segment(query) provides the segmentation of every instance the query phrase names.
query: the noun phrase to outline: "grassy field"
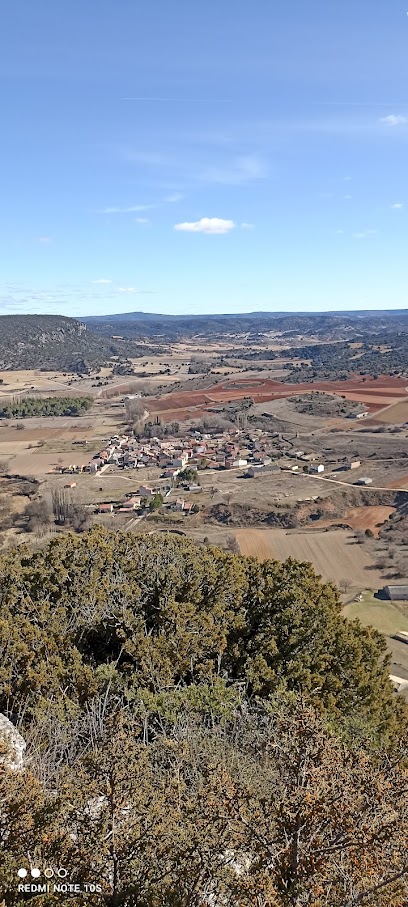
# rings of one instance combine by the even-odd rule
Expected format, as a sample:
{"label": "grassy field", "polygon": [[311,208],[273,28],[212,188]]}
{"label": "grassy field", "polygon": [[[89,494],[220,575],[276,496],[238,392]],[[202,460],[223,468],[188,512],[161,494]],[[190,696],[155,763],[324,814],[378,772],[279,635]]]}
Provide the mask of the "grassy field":
{"label": "grassy field", "polygon": [[[364,626],[372,626],[387,636],[391,636],[400,631],[408,632],[408,617],[405,616],[395,603],[384,601],[380,601],[374,598],[371,592],[368,591],[363,594],[363,598],[361,602],[354,602],[348,605],[344,609],[344,614],[350,619],[354,619],[358,618]],[[407,647],[407,657],[408,655],[408,645]]]}
{"label": "grassy field", "polygon": [[[400,677],[408,680],[408,645],[392,638],[396,632],[401,631],[408,632],[408,618],[395,603],[375,599],[370,591],[366,591],[363,595],[362,601],[349,604],[343,610],[343,614],[349,619],[359,619],[364,626],[372,626],[386,637],[387,647],[391,657],[391,661],[389,669],[390,674]],[[408,700],[408,690],[403,694]]]}

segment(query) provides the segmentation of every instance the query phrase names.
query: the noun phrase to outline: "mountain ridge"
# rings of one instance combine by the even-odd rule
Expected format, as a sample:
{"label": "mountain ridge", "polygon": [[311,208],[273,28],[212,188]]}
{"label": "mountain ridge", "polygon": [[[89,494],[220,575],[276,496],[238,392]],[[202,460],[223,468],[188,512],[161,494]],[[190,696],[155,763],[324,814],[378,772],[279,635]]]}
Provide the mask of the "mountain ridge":
{"label": "mountain ridge", "polygon": [[149,353],[149,349],[131,340],[114,340],[94,331],[81,320],[59,315],[18,314],[18,315],[0,315],[0,371],[39,368],[47,371],[51,370],[83,373],[95,368],[106,365],[113,359],[143,356]]}

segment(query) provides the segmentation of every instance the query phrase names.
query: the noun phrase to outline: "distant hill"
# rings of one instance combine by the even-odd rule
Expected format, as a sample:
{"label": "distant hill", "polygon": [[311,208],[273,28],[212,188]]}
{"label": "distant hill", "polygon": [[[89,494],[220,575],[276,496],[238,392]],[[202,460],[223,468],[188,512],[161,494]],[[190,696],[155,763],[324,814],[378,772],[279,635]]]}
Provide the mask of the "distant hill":
{"label": "distant hill", "polygon": [[0,370],[27,369],[39,369],[86,373],[89,369],[103,366],[114,360],[124,360],[128,357],[148,356],[153,350],[129,340],[114,340],[104,335],[96,333],[79,320],[57,315],[1,315],[0,320]]}
{"label": "distant hill", "polygon": [[275,331],[294,335],[300,333],[305,336],[318,334],[325,339],[336,339],[352,335],[359,336],[368,332],[377,333],[392,331],[408,331],[408,309],[387,311],[335,312],[319,313],[254,312],[239,314],[195,315],[169,315],[135,312],[101,316],[91,316],[83,318],[84,323],[100,334],[107,336],[118,333],[125,338],[155,337],[162,339],[173,340],[196,336],[217,338],[230,334],[250,333],[254,334]]}

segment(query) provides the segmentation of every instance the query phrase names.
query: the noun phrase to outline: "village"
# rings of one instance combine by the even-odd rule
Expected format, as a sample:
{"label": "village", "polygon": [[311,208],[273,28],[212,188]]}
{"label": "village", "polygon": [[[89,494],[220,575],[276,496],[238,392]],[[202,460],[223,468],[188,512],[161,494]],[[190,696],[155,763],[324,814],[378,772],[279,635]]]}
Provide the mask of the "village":
{"label": "village", "polygon": [[[240,470],[242,478],[251,479],[267,475],[280,475],[286,472],[321,477],[328,472],[344,472],[361,469],[361,460],[349,460],[345,457],[323,462],[317,453],[295,449],[294,440],[285,437],[280,433],[257,429],[248,431],[236,427],[229,430],[201,432],[192,428],[182,437],[157,438],[135,437],[131,434],[111,436],[107,444],[83,465],[56,466],[54,470],[56,474],[71,476],[80,474],[103,475],[109,470],[121,471],[128,470],[158,471],[153,482],[141,482],[135,492],[116,505],[109,502],[99,502],[98,513],[127,512],[160,506],[174,489],[181,486],[184,492],[195,495],[202,490],[198,474]],[[195,504],[180,497],[170,503],[173,509],[189,514],[196,511]],[[354,485],[370,485],[373,481],[371,477],[359,476]],[[71,489],[76,488],[76,480],[70,480],[65,487]],[[76,440],[75,444],[86,449],[87,441]]]}

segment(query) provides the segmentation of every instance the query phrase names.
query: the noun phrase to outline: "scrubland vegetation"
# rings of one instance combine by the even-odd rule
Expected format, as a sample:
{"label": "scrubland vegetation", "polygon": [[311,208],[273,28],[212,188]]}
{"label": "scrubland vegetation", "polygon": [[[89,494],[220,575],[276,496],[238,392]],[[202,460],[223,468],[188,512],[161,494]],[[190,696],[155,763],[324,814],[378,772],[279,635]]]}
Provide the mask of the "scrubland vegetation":
{"label": "scrubland vegetation", "polygon": [[[384,639],[375,631],[343,618],[337,589],[318,580],[310,564],[263,562],[167,535],[144,537],[96,528],[82,535],[58,536],[36,554],[25,548],[5,554],[0,561],[1,621],[0,711],[14,718],[27,743],[24,771],[16,773],[1,765],[0,796],[0,880],[6,905],[22,905],[11,885],[27,852],[40,855],[42,860],[74,867],[75,880],[98,879],[103,894],[76,897],[77,904],[137,907],[197,907],[201,904],[336,907],[365,903],[382,907],[400,907],[407,895],[406,705],[393,694],[388,678]],[[57,902],[51,894],[40,899],[45,907]]]}

